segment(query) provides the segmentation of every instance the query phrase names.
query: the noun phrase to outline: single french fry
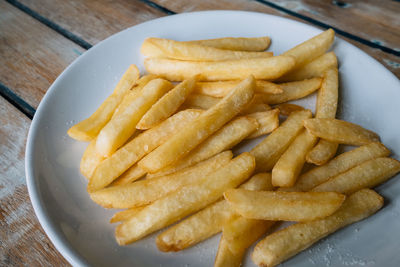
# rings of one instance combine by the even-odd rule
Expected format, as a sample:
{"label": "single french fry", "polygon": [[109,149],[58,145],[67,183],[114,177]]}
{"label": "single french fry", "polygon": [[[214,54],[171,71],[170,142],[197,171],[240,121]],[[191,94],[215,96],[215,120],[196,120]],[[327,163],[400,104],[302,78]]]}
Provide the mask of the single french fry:
{"label": "single french fry", "polygon": [[357,192],[348,197],[338,211],[326,218],[309,222],[293,224],[283,229],[269,235],[257,244],[252,254],[252,259],[254,263],[260,266],[275,266],[309,247],[324,237],[348,225],[361,220],[373,214],[383,206],[383,198],[372,190],[366,189]]}
{"label": "single french fry", "polygon": [[237,217],[224,224],[222,236],[219,245],[215,261],[214,267],[223,267],[221,266],[237,267],[241,266],[244,255],[248,247],[249,247],[261,237],[269,228],[275,224],[275,222],[262,220],[249,219],[242,217]]}
{"label": "single french fry", "polygon": [[390,152],[383,144],[379,143],[370,143],[339,155],[330,161],[326,164],[315,168],[301,175],[298,180],[294,186],[288,189],[292,191],[308,191],[320,184],[328,180],[333,177],[345,172],[369,160],[380,157],[384,157],[389,156]]}
{"label": "single french fry", "polygon": [[252,113],[247,115],[248,117],[256,119],[259,125],[259,126],[256,131],[255,131],[246,138],[250,139],[258,137],[269,133],[276,129],[279,125],[279,109],[274,109],[268,111]]}
{"label": "single french fry", "polygon": [[147,172],[156,172],[177,161],[181,158],[186,155],[209,136],[215,132],[240,112],[240,110],[253,98],[255,84],[254,77],[250,76],[241,83],[228,95],[221,100],[214,106],[203,113],[196,119],[174,135],[167,141],[145,157],[137,164]]}
{"label": "single french fry", "polygon": [[[179,251],[194,245],[208,238],[221,231],[225,222],[236,214],[229,208],[229,207],[227,202],[223,199],[208,206],[202,210],[185,219],[161,233],[156,239],[156,243],[159,249],[164,252],[171,251]],[[240,188],[244,188],[250,190],[272,190],[271,177],[270,173],[260,173],[253,176],[247,181],[240,186]]]}
{"label": "single french fry", "polygon": [[203,40],[187,41],[187,43],[191,43],[206,46],[213,47],[221,49],[233,50],[244,51],[264,51],[269,47],[270,43],[270,38],[266,36],[264,37],[254,37],[250,38],[236,37],[229,37]]}
{"label": "single french fry", "polygon": [[243,189],[229,189],[224,192],[224,197],[235,211],[242,216],[246,218],[276,221],[310,221],[328,216],[335,212],[341,205],[345,199],[345,195],[334,192],[285,192],[263,191],[251,191]]}
{"label": "single french fry", "polygon": [[[210,96],[215,97],[223,97],[229,93],[233,89],[238,85],[239,81],[220,81],[216,82],[198,82],[194,90],[195,94],[201,94]],[[273,83],[268,81],[260,80],[256,80],[256,87],[255,92],[262,94],[279,94],[283,92],[283,91],[279,84]]]}
{"label": "single french fry", "polygon": [[177,171],[195,164],[211,157],[225,150],[230,149],[240,142],[259,127],[258,123],[254,119],[247,117],[240,117],[231,121],[225,125],[219,130],[208,138],[186,156],[186,157],[174,164],[165,168],[158,172],[146,176],[148,179],[165,175],[177,172]]}
{"label": "single french fry", "polygon": [[254,157],[247,153],[243,153],[229,162],[228,164],[216,171],[204,177],[197,182],[186,186],[154,202],[147,206],[135,216],[126,221],[118,226],[115,233],[117,242],[121,245],[127,244],[135,241],[147,235],[171,224],[192,213],[197,211],[218,200],[227,189],[236,187],[250,176],[254,169],[255,165]]}
{"label": "single french fry", "polygon": [[335,33],[332,29],[329,29],[314,37],[309,39],[293,48],[282,54],[288,56],[292,56],[296,59],[296,64],[295,69],[306,64],[318,57],[322,55],[329,49],[333,42]]}
{"label": "single french fry", "polygon": [[143,88],[145,86],[152,80],[153,80],[160,77],[159,76],[151,74],[150,74],[142,76],[139,80],[138,79],[135,85],[124,97],[122,101],[118,106],[115,111],[111,119],[120,115],[126,108],[130,106],[131,103],[137,96]]}
{"label": "single french fry", "polygon": [[159,58],[147,58],[144,62],[145,68],[149,73],[159,75],[166,78],[171,81],[181,81],[195,75],[200,74],[200,80],[205,81],[239,80],[244,79],[250,75],[253,75],[256,79],[271,80],[279,78],[293,68],[295,61],[293,57],[287,56],[273,56],[275,57],[263,58],[259,58],[210,62],[184,61]]}
{"label": "single french fry", "polygon": [[128,139],[135,131],[136,125],[144,114],[149,110],[154,103],[172,87],[172,84],[165,80],[161,79],[154,79],[147,84],[138,94],[128,107],[126,107],[120,115],[113,118],[108,122],[100,132],[97,138],[96,145],[96,149],[98,153],[105,156],[109,156],[113,153],[128,140]]}
{"label": "single french fry", "polygon": [[276,106],[276,108],[278,108],[280,112],[280,115],[287,116],[289,116],[292,112],[304,110],[304,107],[294,104],[287,103],[283,103]]}
{"label": "single french fry", "polygon": [[289,145],[303,128],[302,125],[304,119],[310,118],[312,114],[310,110],[304,110],[291,113],[288,117],[285,122],[284,122],[255,147],[249,152],[256,158],[256,171],[270,171]]}
{"label": "single french fry", "polygon": [[305,97],[309,95],[319,89],[321,85],[322,79],[320,78],[313,78],[300,81],[286,83],[280,84],[280,85],[283,90],[284,91],[280,94],[271,95],[273,94],[267,94],[263,95],[263,99],[265,103],[272,104],[278,104],[297,99]]}
{"label": "single french fry", "polygon": [[295,139],[289,146],[276,163],[272,170],[272,182],[274,186],[285,187],[290,187],[294,185],[302,169],[305,162],[307,153],[310,151],[317,141],[317,138],[309,133],[304,129]]}
{"label": "single french fry", "polygon": [[[335,68],[331,68],[324,72],[324,77],[317,98],[316,111],[315,118],[335,118],[337,109],[338,95],[338,70]],[[306,158],[307,162],[316,164],[321,165],[325,163],[333,157],[336,153],[338,145],[337,143],[333,143],[325,140],[320,140],[316,146],[309,152]]]}
{"label": "single french fry", "polygon": [[141,178],[146,175],[146,172],[136,164],[135,164],[132,166],[124,172],[124,173],[111,183],[111,186],[118,185],[122,185],[131,183]]}
{"label": "single french fry", "polygon": [[146,205],[154,201],[163,197],[169,193],[174,191],[188,184],[194,183],[210,173],[217,170],[227,164],[232,157],[232,151],[226,151],[215,156],[194,166],[168,176],[159,177],[154,179],[147,179],[124,185],[110,187],[91,193],[91,199],[98,204],[106,208],[128,208]]}
{"label": "single french fry", "polygon": [[308,79],[316,77],[323,77],[324,71],[330,68],[337,68],[338,65],[337,58],[334,52],[329,52],[324,54],[305,65],[294,70],[289,72],[275,81],[283,82],[300,81],[298,80]]}
{"label": "single french fry", "polygon": [[110,223],[122,222],[132,217],[144,208],[146,206],[142,206],[138,207],[135,207],[131,208],[115,213],[110,220]]}
{"label": "single french fry", "polygon": [[354,146],[364,145],[373,142],[379,142],[379,136],[375,133],[371,131],[365,129],[358,125],[346,121],[335,119],[321,118],[305,119],[304,121],[304,125],[307,130],[313,135],[332,142],[341,144],[356,145]]}
{"label": "single french fry", "polygon": [[387,158],[376,158],[365,162],[339,175],[334,177],[310,190],[316,192],[332,191],[339,192],[346,194],[350,194],[364,188],[372,188],[384,182],[396,174],[400,171],[400,162],[394,159],[385,157]]}
{"label": "single french fry", "polygon": [[100,106],[90,117],[71,127],[67,132],[70,137],[80,141],[91,141],[98,135],[101,130],[108,122],[111,118],[115,110],[122,100],[125,95],[134,85],[139,77],[139,72],[138,68],[134,65],[130,65],[130,66],[116,86],[113,92]]}
{"label": "single french fry", "polygon": [[196,119],[203,112],[198,110],[186,110],[180,112],[169,118],[157,126],[139,135],[119,149],[112,155],[99,164],[93,173],[88,185],[88,190],[93,191],[101,189],[108,185],[122,174],[129,168],[139,160],[152,151],[157,147],[164,142],[178,130],[179,131],[192,121]]}
{"label": "single french fry", "polygon": [[143,116],[135,128],[140,129],[148,129],[153,127],[164,120],[171,116],[179,107],[185,100],[192,91],[196,83],[196,77],[193,77],[184,81],[168,92],[155,103]]}
{"label": "single french fry", "polygon": [[[166,39],[150,37],[152,38],[146,38],[141,47],[141,52],[144,56],[151,57],[171,58],[172,59],[195,61],[219,61],[243,59],[260,58],[267,58],[272,56],[273,52],[261,52],[237,51],[221,49],[213,47],[200,45],[194,43],[182,42]],[[150,48],[146,47],[150,44]],[[159,51],[155,51],[156,47]]]}
{"label": "single french fry", "polygon": [[80,164],[80,172],[89,180],[93,173],[96,168],[105,158],[97,153],[96,150],[96,139],[95,139],[90,142],[85,151],[82,157]]}
{"label": "single french fry", "polygon": [[196,94],[191,94],[193,95],[189,95],[183,105],[184,107],[191,108],[201,109],[206,110],[212,107],[218,103],[222,98],[219,98],[206,95]]}

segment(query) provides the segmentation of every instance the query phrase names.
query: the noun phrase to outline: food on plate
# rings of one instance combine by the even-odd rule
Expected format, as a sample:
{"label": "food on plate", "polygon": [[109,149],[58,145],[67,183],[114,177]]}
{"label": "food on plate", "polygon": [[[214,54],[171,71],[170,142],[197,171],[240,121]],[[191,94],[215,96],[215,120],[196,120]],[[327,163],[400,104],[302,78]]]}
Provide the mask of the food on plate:
{"label": "food on plate", "polygon": [[295,185],[287,190],[294,191],[308,191],[320,184],[328,180],[333,177],[345,172],[371,159],[382,157],[386,157],[390,155],[390,151],[381,143],[370,143],[339,155],[324,165],[317,167],[306,172],[301,175]]}
{"label": "food on plate", "polygon": [[251,100],[254,94],[254,90],[255,84],[254,77],[250,76],[237,86],[231,93],[226,96],[214,106],[203,113],[196,119],[174,135],[167,141],[145,157],[138,163],[140,167],[149,172],[155,172],[175,162],[187,154],[208,137],[215,132],[240,112],[243,107]]}
{"label": "food on plate", "polygon": [[151,128],[155,126],[175,113],[175,112],[185,100],[194,88],[196,81],[196,77],[192,77],[182,82],[176,86],[159,99],[143,116],[140,120],[136,127],[138,129],[147,129]]}
{"label": "food on plate", "polygon": [[[334,40],[334,31],[330,29],[277,56],[267,51],[270,41],[269,37],[241,38],[223,38],[193,41],[178,41],[153,37],[147,38],[143,43],[141,51],[148,58],[143,62],[148,73],[141,76],[135,65],[130,66],[112,93],[92,116],[70,128],[67,132],[72,138],[83,141],[90,141],[81,159],[80,171],[88,180],[88,192],[94,202],[105,208],[123,209],[113,215],[109,223],[119,223],[114,234],[119,245],[127,245],[166,227],[156,238],[156,246],[163,252],[179,251],[191,247],[216,234],[222,232],[214,266],[241,266],[245,253],[259,238],[264,237],[256,246],[251,257],[259,266],[274,266],[305,249],[325,236],[345,226],[375,213],[383,204],[383,198],[370,189],[384,182],[400,172],[400,162],[389,157],[390,151],[380,142],[377,134],[358,125],[337,119],[339,80],[337,58],[333,51],[328,51]],[[318,92],[314,119],[311,110],[291,102],[316,92]],[[339,146],[354,145],[358,147],[334,157]],[[278,221],[292,221],[296,223],[278,230]]]}
{"label": "food on plate", "polygon": [[[156,244],[161,251],[179,251],[194,245],[212,236],[221,231],[225,222],[230,218],[235,215],[233,211],[229,207],[227,202],[223,199],[210,205],[209,205],[197,213],[192,215],[166,230],[159,235],[156,240]],[[258,173],[249,179],[239,187],[250,190],[268,190],[272,188],[271,181],[271,175],[267,173]]]}
{"label": "food on plate", "polygon": [[249,178],[253,171],[255,166],[255,158],[248,153],[242,153],[220,169],[210,174],[203,177],[194,183],[183,187],[181,189],[171,193],[162,198],[155,201],[140,211],[133,217],[125,221],[117,227],[115,235],[118,243],[122,245],[133,242],[149,234],[167,226],[177,221],[186,216],[203,208],[219,199],[228,188],[234,188]]}
{"label": "food on plate", "polygon": [[[237,86],[239,82],[237,81],[220,81],[216,82],[198,82],[194,90],[196,94],[200,94],[215,97],[223,97],[228,94],[231,90]],[[267,81],[261,80],[257,80],[256,83],[255,93],[264,94],[279,94],[283,92],[283,91],[279,84]]]}
{"label": "food on plate", "polygon": [[131,65],[128,69],[124,74],[121,79],[116,86],[113,92],[100,106],[90,117],[78,123],[70,128],[67,133],[70,137],[80,141],[89,141],[95,138],[103,127],[106,125],[111,118],[115,110],[120,103],[124,97],[135,84],[139,77],[139,70],[135,65]]}
{"label": "food on plate", "polygon": [[307,130],[313,135],[326,140],[337,143],[358,146],[367,144],[373,142],[379,142],[380,138],[377,134],[369,130],[365,129],[358,125],[345,121],[336,119],[322,118],[314,118],[310,119],[304,120],[304,125]]}
{"label": "food on plate", "polygon": [[96,145],[96,149],[98,153],[104,156],[110,156],[129,139],[129,138],[135,132],[137,124],[141,118],[162,95],[172,88],[172,84],[164,79],[154,79],[145,85],[142,90],[128,92],[133,95],[132,100],[129,104],[119,115],[115,116],[102,128],[97,137]]}
{"label": "food on plate", "polygon": [[168,58],[181,60],[200,61],[220,61],[241,59],[262,58],[267,58],[272,56],[272,52],[237,51],[217,48],[193,43],[181,42],[173,40],[152,37],[144,40],[141,48],[141,52],[144,56],[152,58]]}
{"label": "food on plate", "polygon": [[315,144],[317,140],[317,138],[309,133],[304,129],[294,140],[289,146],[286,150],[281,156],[274,166],[272,170],[272,183],[274,186],[285,187],[290,187],[294,185],[302,169],[305,162],[307,153],[310,151]]}
{"label": "food on plate", "polygon": [[309,95],[319,89],[321,85],[322,79],[320,78],[313,78],[300,81],[279,84],[284,92],[280,94],[271,95],[273,94],[267,94],[263,95],[263,101],[268,104],[278,104],[297,99],[305,97]]}
{"label": "food on plate", "polygon": [[383,205],[383,198],[372,190],[364,189],[354,193],[348,197],[340,208],[333,214],[325,218],[308,222],[294,224],[269,235],[257,244],[252,254],[252,259],[254,263],[260,266],[275,266],[305,249],[324,237],[332,233],[345,226],[369,217],[380,209]]}
{"label": "food on plate", "polygon": [[271,80],[279,78],[293,68],[295,64],[295,59],[290,56],[274,56],[267,58],[259,58],[231,60],[213,62],[197,61],[185,61],[160,58],[149,58],[145,59],[144,64],[146,69],[149,73],[159,75],[171,81],[181,81],[190,77],[200,74],[199,80],[204,81],[216,81],[237,80],[244,79],[250,75],[254,75],[255,79]]}
{"label": "food on plate", "polygon": [[310,110],[304,110],[291,113],[285,121],[276,129],[256,146],[249,152],[255,157],[256,161],[256,171],[270,171],[283,153],[290,144],[296,137],[303,128],[303,120],[310,118],[312,114]]}
{"label": "food on plate", "polygon": [[345,199],[345,195],[334,192],[285,192],[263,191],[251,191],[243,189],[230,189],[225,191],[224,196],[235,212],[246,218],[267,220],[274,221],[310,221],[326,217],[335,212],[342,204]]}

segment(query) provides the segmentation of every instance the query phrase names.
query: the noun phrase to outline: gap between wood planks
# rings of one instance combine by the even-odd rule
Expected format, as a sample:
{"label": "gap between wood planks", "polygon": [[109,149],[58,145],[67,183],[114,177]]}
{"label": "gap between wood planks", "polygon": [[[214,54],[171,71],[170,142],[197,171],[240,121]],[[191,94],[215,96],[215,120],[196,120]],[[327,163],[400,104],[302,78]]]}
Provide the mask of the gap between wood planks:
{"label": "gap between wood planks", "polygon": [[[396,56],[400,56],[400,52],[385,46],[381,45],[375,43],[342,30],[317,20],[290,10],[266,0],[255,0],[255,1],[305,21],[325,29],[332,28],[338,34],[373,48],[379,49],[386,53],[391,54]],[[43,16],[16,0],[5,0],[10,4],[37,20],[78,45],[85,49],[90,49],[92,45],[83,39]],[[15,93],[13,90],[7,87],[0,82],[0,95],[17,108],[30,119],[32,119],[36,110]],[[149,0],[138,0],[145,4],[162,12],[168,15],[173,15],[177,13],[154,2]]]}

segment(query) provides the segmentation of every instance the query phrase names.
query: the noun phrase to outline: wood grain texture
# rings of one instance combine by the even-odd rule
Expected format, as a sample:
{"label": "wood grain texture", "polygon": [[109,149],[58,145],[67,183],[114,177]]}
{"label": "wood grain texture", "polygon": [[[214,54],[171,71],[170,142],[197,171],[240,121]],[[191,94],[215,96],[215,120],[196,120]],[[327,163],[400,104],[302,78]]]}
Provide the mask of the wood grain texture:
{"label": "wood grain texture", "polygon": [[280,6],[295,12],[320,21],[375,43],[400,51],[400,3],[393,1],[360,0],[338,1],[304,0],[299,1],[285,0],[268,0]]}
{"label": "wood grain texture", "polygon": [[35,215],[30,202],[26,186],[24,168],[24,155],[26,139],[30,121],[27,117],[12,106],[4,99],[0,97],[0,174],[0,244],[0,266],[69,266],[62,256],[58,253],[42,229]]}
{"label": "wood grain texture", "polygon": [[69,31],[93,45],[115,33],[137,24],[166,15],[166,14],[139,1],[125,0],[118,0],[114,1],[104,0],[76,0],[72,1],[56,0],[21,0],[19,1],[41,15],[53,21]]}
{"label": "wood grain texture", "polygon": [[1,60],[0,69],[0,82],[10,88],[32,106],[36,108],[48,88],[61,72],[76,58],[85,50],[80,47],[14,7],[4,1],[0,1],[0,56]]}
{"label": "wood grain texture", "polygon": [[[253,11],[270,14],[281,16],[314,26],[313,24],[282,12],[268,6],[255,1],[247,0],[232,0],[206,1],[184,0],[177,1],[169,0],[154,0],[154,2],[175,12],[179,13],[214,9],[219,10],[240,10]],[[342,36],[338,35],[341,38],[356,46],[374,58],[381,63],[399,78],[400,78],[400,58],[394,55],[389,54],[375,48],[373,48]],[[389,2],[387,1],[371,1],[374,2]],[[298,1],[286,1],[295,3]],[[322,22],[325,22],[325,19],[321,19]],[[328,1],[319,1],[323,3]],[[400,20],[397,15],[397,21]],[[334,19],[334,16],[329,19]],[[332,25],[337,26],[337,25],[332,23]],[[400,30],[396,31],[400,33]]]}

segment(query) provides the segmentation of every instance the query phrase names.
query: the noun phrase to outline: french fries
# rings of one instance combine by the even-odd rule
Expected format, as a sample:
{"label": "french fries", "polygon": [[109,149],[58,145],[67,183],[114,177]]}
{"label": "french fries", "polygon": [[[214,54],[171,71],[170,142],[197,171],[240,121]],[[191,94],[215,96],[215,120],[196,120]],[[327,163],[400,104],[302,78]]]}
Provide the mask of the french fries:
{"label": "french fries", "polygon": [[267,111],[252,113],[247,115],[247,116],[256,120],[259,126],[258,127],[254,132],[247,137],[247,139],[252,139],[271,132],[276,129],[279,125],[279,111],[278,109],[275,109]]}
{"label": "french fries", "polygon": [[254,157],[247,153],[243,153],[234,159],[229,163],[217,171],[210,174],[201,179],[197,182],[186,186],[148,205],[135,216],[127,220],[118,226],[115,233],[117,241],[120,245],[131,243],[151,233],[169,225],[190,214],[203,208],[209,204],[214,202],[220,198],[226,189],[235,187],[246,180],[250,176],[254,169],[255,165]]}
{"label": "french fries", "polygon": [[[251,191],[243,189],[230,189],[224,192],[224,197],[236,212],[246,218],[267,220],[274,221],[310,221],[329,216],[339,208],[345,199],[345,195],[333,192],[315,192],[284,192],[262,191]],[[258,206],[253,204],[258,202]]]}
{"label": "french fries", "polygon": [[[223,199],[208,206],[197,213],[187,218],[163,232],[156,238],[156,244],[161,251],[179,251],[194,245],[204,240],[221,231],[225,222],[234,217],[235,213],[230,209],[227,202]],[[239,187],[249,190],[272,190],[271,175],[267,173],[260,173],[255,175]]]}
{"label": "french fries", "polygon": [[[334,40],[334,31],[330,29],[277,56],[272,56],[272,52],[264,52],[270,42],[269,37],[249,38],[223,38],[185,42],[153,37],[144,40],[141,51],[148,58],[143,62],[148,73],[139,78],[139,71],[133,64],[126,72],[113,92],[91,117],[69,129],[68,134],[79,140],[91,141],[85,151],[80,164],[81,173],[88,178],[88,191],[92,200],[103,207],[125,209],[115,213],[110,222],[120,222],[115,231],[115,237],[119,245],[129,244],[172,224],[176,224],[160,233],[155,240],[160,251],[179,251],[192,246],[222,231],[214,266],[240,266],[247,249],[268,231],[273,232],[256,245],[252,258],[259,266],[274,266],[299,252],[325,236],[346,225],[362,219],[376,212],[383,204],[383,198],[370,189],[382,183],[400,172],[400,162],[387,156],[391,153],[379,140],[379,135],[355,124],[335,119],[338,104],[339,78],[337,57],[333,52],[327,52]],[[315,117],[306,108],[287,102],[308,96],[318,90]],[[265,134],[269,134],[248,152],[241,153],[246,147],[238,144],[244,140],[258,137]],[[339,144],[360,146],[333,159]],[[276,221],[294,221],[298,223],[277,231]],[[319,166],[303,165],[306,161]],[[254,171],[259,172],[249,179]],[[174,86],[171,82],[181,82]]]}
{"label": "french fries", "polygon": [[101,105],[90,117],[71,127],[67,132],[70,137],[80,141],[90,141],[94,139],[98,134],[102,128],[106,125],[111,118],[115,110],[120,103],[127,92],[134,86],[136,82],[139,77],[139,70],[135,65],[131,65],[116,86],[113,92]]}
{"label": "french fries", "polygon": [[372,190],[367,189],[363,189],[349,196],[338,210],[330,216],[322,219],[308,222],[294,224],[269,235],[257,244],[252,254],[252,259],[254,263],[260,266],[275,266],[310,246],[319,240],[345,226],[361,220],[373,214],[383,206],[383,198]]}
{"label": "french fries", "polygon": [[326,181],[335,176],[345,172],[371,159],[381,157],[385,157],[389,156],[390,152],[383,144],[379,143],[371,143],[366,145],[359,147],[347,152],[341,154],[324,165],[313,169],[305,173],[300,176],[297,182],[293,187],[289,188],[289,190],[294,191],[308,191],[320,184]]}
{"label": "french fries", "polygon": [[109,156],[113,153],[128,140],[128,139],[135,131],[136,125],[144,114],[149,110],[154,103],[172,87],[172,84],[165,80],[161,79],[154,79],[147,84],[137,95],[133,100],[128,107],[126,107],[120,115],[113,118],[108,122],[100,132],[97,138],[96,145],[96,149],[98,153],[104,156]]}
{"label": "french fries", "polygon": [[283,124],[282,124],[249,152],[256,158],[256,171],[270,171],[289,145],[295,139],[298,134],[302,129],[303,120],[311,117],[311,111],[308,110],[292,112]]}
{"label": "french fries", "polygon": [[[331,68],[325,72],[322,84],[317,96],[316,113],[315,118],[335,118],[336,114],[338,98],[338,70],[335,68]],[[306,158],[307,162],[312,163],[319,165],[326,163],[330,159],[334,156],[336,152],[338,147],[338,143],[334,143],[324,140],[320,140],[316,146],[308,153]]]}
{"label": "french fries", "polygon": [[227,151],[219,154],[211,158],[192,167],[170,175],[151,179],[147,179],[126,185],[114,186],[97,191],[90,194],[92,200],[98,204],[106,208],[128,208],[141,206],[149,204],[154,201],[163,197],[169,193],[174,191],[188,184],[194,183],[204,176],[221,168],[229,162],[232,157],[232,152]]}
{"label": "french fries", "polygon": [[141,47],[141,52],[144,56],[151,57],[171,58],[172,59],[195,61],[221,61],[242,59],[261,58],[267,58],[272,56],[272,52],[260,52],[238,51],[229,50],[206,46],[193,43],[184,42],[152,37],[154,38],[146,38]]}
{"label": "french fries", "polygon": [[283,103],[276,106],[276,108],[278,108],[280,112],[281,115],[285,116],[289,116],[292,112],[296,111],[300,111],[305,109],[301,106],[294,104],[287,103]]}
{"label": "french fries", "polygon": [[313,78],[300,81],[286,83],[280,84],[280,85],[283,90],[282,94],[274,94],[276,95],[269,94],[263,95],[263,102],[270,104],[278,104],[297,99],[305,97],[309,95],[319,89],[321,85],[322,79],[320,78]]}
{"label": "french fries", "polygon": [[317,138],[309,133],[304,129],[295,139],[289,146],[276,163],[272,170],[272,183],[274,186],[285,187],[290,187],[294,185],[301,171],[306,159],[307,154],[315,144],[317,140]]}
{"label": "french fries", "polygon": [[208,137],[215,132],[237,114],[252,98],[254,94],[255,81],[253,77],[250,76],[237,86],[230,94],[225,97],[214,106],[203,113],[195,120],[173,136],[167,141],[145,157],[138,163],[140,167],[149,172],[156,172],[173,163],[187,154]]}
{"label": "french fries", "polygon": [[213,62],[191,61],[183,61],[159,58],[147,58],[144,62],[145,68],[149,73],[159,75],[171,81],[180,81],[199,74],[202,81],[213,81],[240,80],[252,75],[257,79],[271,80],[279,78],[293,68],[295,64],[294,58],[290,56],[273,56],[275,57],[263,58],[244,59],[238,60],[232,60]]}
{"label": "french fries", "polygon": [[379,142],[379,136],[375,133],[371,131],[365,129],[358,125],[345,121],[335,119],[316,118],[304,120],[304,125],[307,130],[313,135],[332,142],[336,143],[352,145],[358,146],[367,144],[373,142]]}
{"label": "french fries", "polygon": [[346,172],[334,177],[310,190],[316,192],[332,191],[346,194],[350,194],[358,190],[365,188],[372,188],[380,184],[396,174],[400,171],[400,162],[394,159],[390,158],[376,158],[365,162],[351,169]]}
{"label": "french fries", "polygon": [[[206,95],[214,97],[223,97],[229,93],[233,89],[238,85],[239,81],[220,81],[216,82],[198,82],[195,87],[194,92],[198,94]],[[283,92],[283,91],[279,84],[274,83],[262,80],[257,80],[256,85],[255,92],[261,94],[279,94]]]}
{"label": "french fries", "polygon": [[334,40],[334,32],[332,29],[328,29],[320,34],[310,39],[309,39],[293,48],[282,54],[288,56],[292,56],[296,59],[296,64],[295,69],[306,64],[325,53],[329,48],[332,44]]}
{"label": "french fries", "polygon": [[168,139],[174,132],[183,128],[191,121],[198,117],[202,112],[198,110],[186,110],[176,114],[157,126],[139,135],[119,149],[111,156],[101,162],[94,171],[92,176],[88,185],[88,189],[90,192],[103,188],[108,185],[144,156],[152,151],[157,147]]}
{"label": "french fries", "polygon": [[305,65],[299,68],[284,75],[275,81],[281,82],[285,82],[296,81],[318,77],[323,77],[324,71],[330,68],[337,68],[338,65],[337,58],[334,52],[329,52],[324,54]]}
{"label": "french fries", "polygon": [[187,167],[191,166],[216,154],[233,147],[253,132],[259,127],[258,123],[253,118],[245,117],[239,117],[226,124],[219,130],[204,141],[184,158],[176,163],[163,169],[160,171],[153,174],[148,174],[145,178],[152,178],[170,174]]}
{"label": "french fries", "polygon": [[233,50],[244,51],[264,51],[269,47],[270,43],[270,38],[266,36],[264,37],[257,37],[249,38],[235,37],[237,38],[230,37],[211,39],[202,40],[188,41],[185,42],[195,44],[206,46],[213,47],[221,49]]}
{"label": "french fries", "polygon": [[143,116],[135,128],[140,129],[148,129],[153,127],[164,120],[171,116],[179,107],[185,100],[194,88],[196,81],[196,77],[193,77],[184,81],[168,92],[155,103]]}
{"label": "french fries", "polygon": [[96,168],[105,158],[97,153],[96,148],[96,139],[95,139],[90,142],[85,151],[82,157],[80,164],[80,172],[89,180],[93,173]]}

